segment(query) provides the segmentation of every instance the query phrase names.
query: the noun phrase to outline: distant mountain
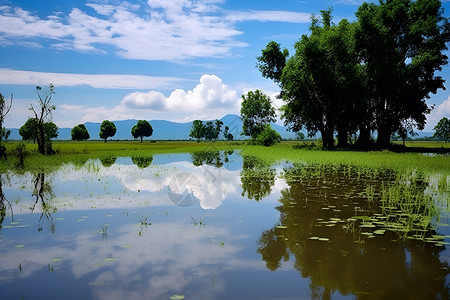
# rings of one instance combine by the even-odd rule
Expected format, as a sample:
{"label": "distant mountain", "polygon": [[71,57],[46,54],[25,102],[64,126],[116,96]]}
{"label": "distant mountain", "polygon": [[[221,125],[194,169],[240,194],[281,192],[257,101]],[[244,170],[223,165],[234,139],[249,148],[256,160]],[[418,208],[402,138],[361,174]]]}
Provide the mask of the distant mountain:
{"label": "distant mountain", "polygon": [[[153,135],[146,139],[159,140],[189,140],[189,132],[192,126],[192,122],[180,123],[163,120],[151,120],[149,121],[153,128]],[[226,125],[229,127],[229,132],[234,135],[234,139],[243,139],[248,138],[240,135],[242,131],[242,122],[239,116],[234,114],[229,114],[220,119],[224,124],[222,131]],[[117,129],[116,135],[111,139],[118,140],[129,140],[133,139],[131,135],[131,129],[137,122],[137,120],[124,120],[120,121],[113,121]],[[100,123],[86,122],[85,125],[89,133],[92,141],[100,139],[99,136]],[[295,134],[287,131],[285,127],[273,123],[272,126],[277,132],[279,132],[283,139],[295,138]],[[71,128],[60,128],[57,140],[71,140]],[[18,129],[14,128],[11,131],[10,140],[21,140]],[[220,136],[221,140],[224,136]]]}

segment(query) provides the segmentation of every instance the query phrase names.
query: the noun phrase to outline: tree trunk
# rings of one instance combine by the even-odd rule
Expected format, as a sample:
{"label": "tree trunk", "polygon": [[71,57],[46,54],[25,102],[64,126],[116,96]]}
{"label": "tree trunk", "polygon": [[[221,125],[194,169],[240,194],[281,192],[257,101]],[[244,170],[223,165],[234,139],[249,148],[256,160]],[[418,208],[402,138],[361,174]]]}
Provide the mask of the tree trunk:
{"label": "tree trunk", "polygon": [[363,125],[360,128],[359,136],[357,141],[356,144],[358,148],[363,149],[368,149],[370,144],[370,131],[368,127]]}
{"label": "tree trunk", "polygon": [[330,149],[334,147],[334,144],[333,131],[328,128],[324,128],[321,132],[322,137],[323,147],[326,148]]}
{"label": "tree trunk", "polygon": [[139,137],[141,138],[141,143],[143,143],[143,136]]}
{"label": "tree trunk", "polygon": [[342,129],[338,129],[338,134],[337,139],[338,137],[338,142],[337,147],[340,148],[344,148],[348,147],[348,135],[346,130],[341,128]]}
{"label": "tree trunk", "polygon": [[391,133],[389,129],[387,127],[389,126],[383,126],[378,128],[378,133],[377,140],[376,144],[378,148],[382,149],[386,149],[389,147],[390,143],[390,139]]}
{"label": "tree trunk", "polygon": [[107,143],[107,138],[106,139],[105,137],[104,142]]}

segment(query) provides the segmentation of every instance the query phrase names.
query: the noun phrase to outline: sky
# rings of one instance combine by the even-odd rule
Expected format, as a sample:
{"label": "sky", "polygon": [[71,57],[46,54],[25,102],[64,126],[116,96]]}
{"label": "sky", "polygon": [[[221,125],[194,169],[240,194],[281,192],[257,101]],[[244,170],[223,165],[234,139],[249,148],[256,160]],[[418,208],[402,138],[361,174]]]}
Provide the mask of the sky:
{"label": "sky", "polygon": [[[0,92],[9,99],[13,94],[13,106],[4,123],[7,128],[20,128],[31,115],[30,104],[37,105],[36,85],[47,86],[52,83],[56,89],[51,102],[57,106],[52,118],[59,128],[72,127],[80,123],[130,119],[163,120],[187,122],[197,119],[206,120],[220,118],[229,113],[239,114],[241,95],[258,88],[272,97],[274,108],[280,108],[283,102],[275,97],[280,89],[270,80],[263,78],[256,66],[257,58],[270,40],[274,40],[293,53],[295,42],[304,34],[308,34],[311,14],[333,7],[333,22],[338,23],[341,19],[356,20],[355,13],[363,0],[287,0],[279,1],[257,0],[94,0],[90,1],[68,0],[0,0]],[[450,89],[440,90],[426,102],[436,106],[427,119],[426,131],[431,131],[440,118],[450,116]],[[450,82],[450,66],[446,66],[439,75]],[[442,1],[446,16],[450,18],[450,1]]]}

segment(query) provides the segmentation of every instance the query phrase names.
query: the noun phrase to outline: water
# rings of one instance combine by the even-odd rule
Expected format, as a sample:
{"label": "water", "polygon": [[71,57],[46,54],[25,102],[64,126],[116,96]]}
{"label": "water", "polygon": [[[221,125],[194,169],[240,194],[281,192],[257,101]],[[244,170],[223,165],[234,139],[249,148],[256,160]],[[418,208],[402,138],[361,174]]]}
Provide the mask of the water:
{"label": "water", "polygon": [[399,210],[407,207],[380,206],[383,189],[395,181],[396,175],[388,170],[376,173],[343,167],[329,168],[321,166],[283,164],[269,165],[252,158],[243,158],[234,152],[206,152],[194,154],[155,155],[152,159],[113,158],[106,161],[90,160],[84,166],[65,165],[53,173],[19,174],[12,172],[1,175],[5,215],[0,216],[0,286],[2,299],[169,299],[177,297],[190,299],[449,299],[449,264],[448,189],[441,175],[429,178],[425,184],[420,176],[415,177],[419,192],[436,204],[437,209],[432,211],[422,205],[414,209],[431,220],[424,231],[416,223],[406,235],[398,225],[408,219]]}

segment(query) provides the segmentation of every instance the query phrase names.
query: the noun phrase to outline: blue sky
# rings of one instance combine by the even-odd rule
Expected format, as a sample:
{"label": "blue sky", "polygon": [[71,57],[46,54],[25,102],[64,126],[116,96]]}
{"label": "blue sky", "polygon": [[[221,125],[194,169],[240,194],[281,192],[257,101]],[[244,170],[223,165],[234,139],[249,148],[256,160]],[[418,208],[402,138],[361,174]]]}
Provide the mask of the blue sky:
{"label": "blue sky", "polygon": [[[335,23],[344,18],[355,20],[354,14],[363,0],[291,0],[275,1],[253,0],[132,0],[128,1],[104,0],[81,1],[75,0],[49,0],[43,1],[21,0],[8,1],[0,0],[0,92],[4,95],[14,94],[13,107],[5,122],[5,127],[18,128],[31,116],[28,107],[37,101],[35,86],[52,83],[56,86],[53,102],[57,107],[52,120],[60,127],[72,127],[80,123],[130,119],[163,119],[182,122],[220,118],[229,113],[239,114],[240,97],[243,93],[259,88],[272,97],[275,108],[283,104],[274,97],[279,88],[269,80],[263,78],[255,66],[257,57],[269,41],[275,40],[291,51],[296,40],[303,34],[307,34],[311,14],[333,6]],[[450,115],[450,90],[441,90],[428,101],[436,106],[428,120],[426,131],[430,131],[441,117]],[[440,75],[450,81],[450,67],[446,66]],[[444,2],[445,15],[450,16],[450,2]]]}

